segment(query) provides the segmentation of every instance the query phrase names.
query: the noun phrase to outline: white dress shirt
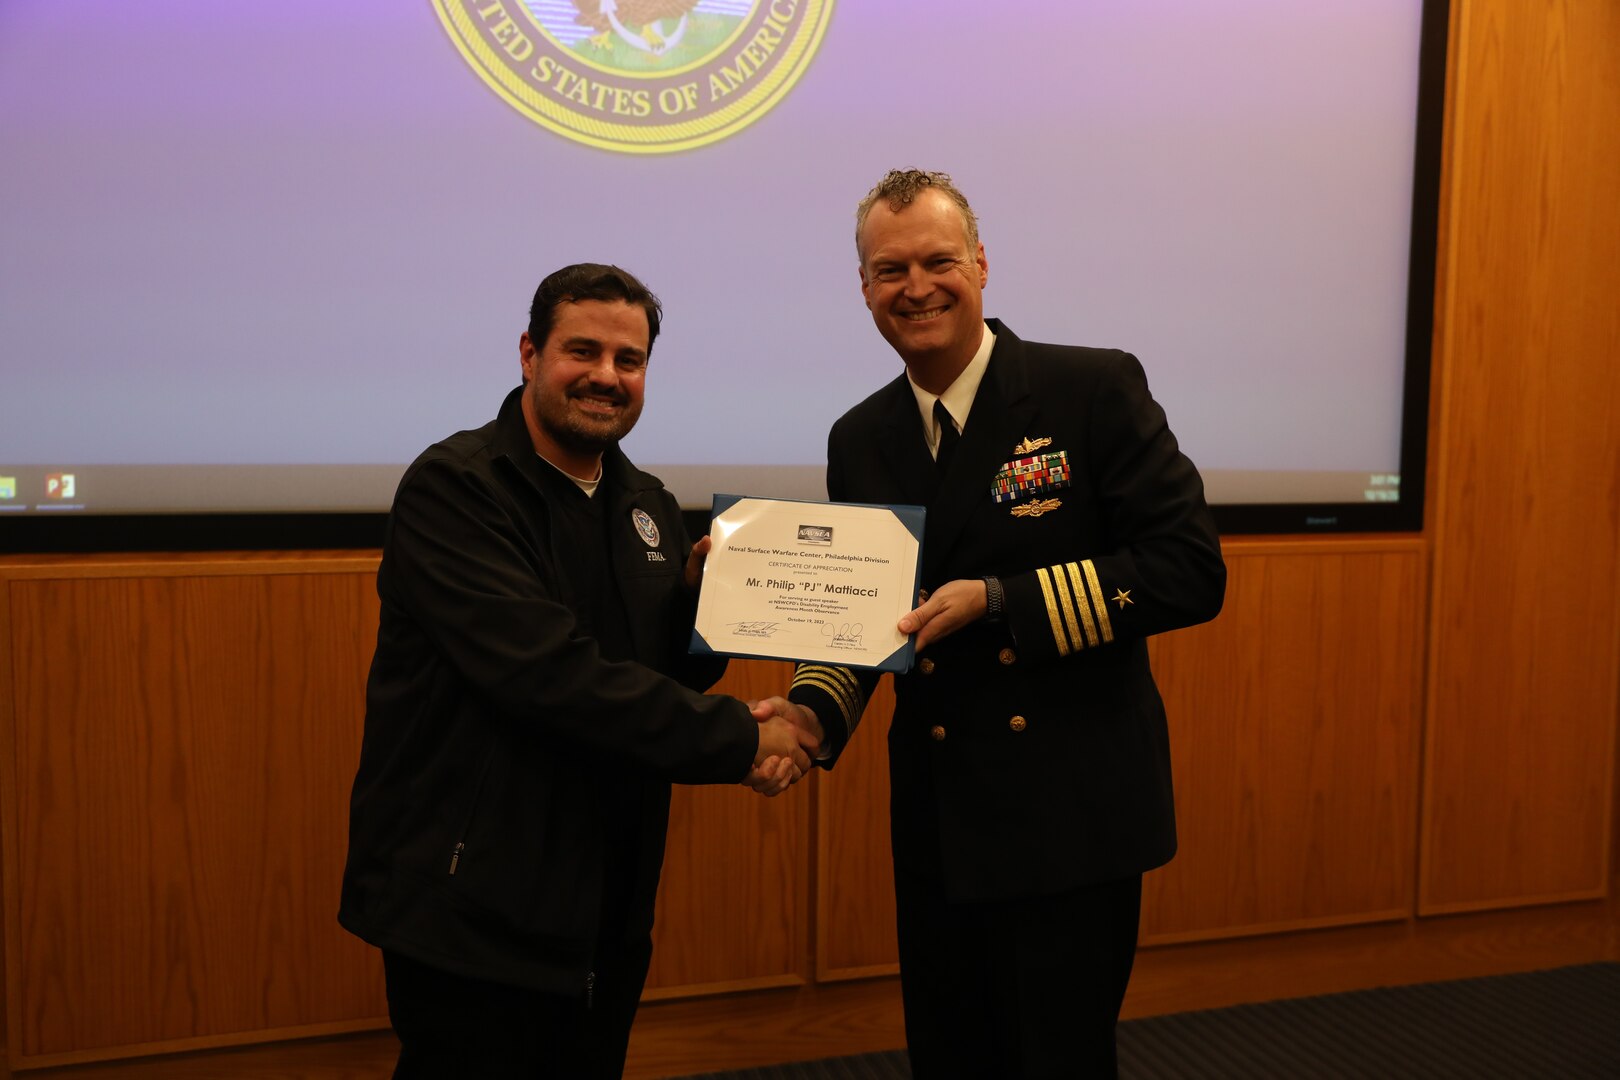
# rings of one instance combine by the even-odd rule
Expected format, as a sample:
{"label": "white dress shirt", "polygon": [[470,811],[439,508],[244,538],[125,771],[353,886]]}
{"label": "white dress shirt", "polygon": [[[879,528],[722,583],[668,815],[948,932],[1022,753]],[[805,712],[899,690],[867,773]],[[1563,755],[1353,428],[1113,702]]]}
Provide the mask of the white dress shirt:
{"label": "white dress shirt", "polygon": [[941,395],[934,395],[923,389],[912,379],[908,370],[907,377],[917,401],[930,454],[937,459],[941,432],[934,416],[934,403],[940,400],[954,421],[958,433],[963,431],[980,383],[986,370],[995,340],[994,334],[986,324],[977,352],[953,383]]}

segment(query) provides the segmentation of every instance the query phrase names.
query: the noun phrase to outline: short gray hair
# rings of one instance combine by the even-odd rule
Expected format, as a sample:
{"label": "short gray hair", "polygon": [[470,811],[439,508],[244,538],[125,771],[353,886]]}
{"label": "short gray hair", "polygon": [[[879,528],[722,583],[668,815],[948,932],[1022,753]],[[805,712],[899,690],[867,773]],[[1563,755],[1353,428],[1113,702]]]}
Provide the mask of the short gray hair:
{"label": "short gray hair", "polygon": [[926,189],[934,187],[949,198],[961,212],[970,247],[976,247],[979,242],[977,218],[966,197],[952,182],[949,174],[912,168],[890,170],[880,182],[869,191],[859,204],[856,211],[856,240],[858,254],[865,258],[860,248],[860,233],[871,210],[878,201],[885,200],[891,211],[897,212],[909,205]]}

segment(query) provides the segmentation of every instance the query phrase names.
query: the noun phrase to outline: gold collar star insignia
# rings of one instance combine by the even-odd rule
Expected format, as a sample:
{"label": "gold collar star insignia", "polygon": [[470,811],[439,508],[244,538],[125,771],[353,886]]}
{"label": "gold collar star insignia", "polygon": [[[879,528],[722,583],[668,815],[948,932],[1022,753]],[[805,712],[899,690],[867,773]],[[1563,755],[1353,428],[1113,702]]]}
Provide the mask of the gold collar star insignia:
{"label": "gold collar star insignia", "polygon": [[1053,439],[1049,437],[1040,437],[1036,438],[1026,437],[1015,447],[1013,452],[1016,457],[1029,454],[1052,443]]}
{"label": "gold collar star insignia", "polygon": [[1112,599],[1117,602],[1121,611],[1128,604],[1134,604],[1134,601],[1130,599],[1130,590],[1119,589],[1116,596]]}

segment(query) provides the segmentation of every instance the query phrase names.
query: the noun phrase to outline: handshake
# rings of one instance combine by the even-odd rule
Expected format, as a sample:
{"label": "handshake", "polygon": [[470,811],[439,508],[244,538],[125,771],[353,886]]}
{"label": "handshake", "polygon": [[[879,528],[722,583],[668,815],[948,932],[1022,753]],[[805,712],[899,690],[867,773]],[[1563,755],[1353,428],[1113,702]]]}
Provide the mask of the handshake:
{"label": "handshake", "polygon": [[821,753],[824,730],[812,710],[778,696],[747,702],[758,724],[759,741],[754,764],[743,784],[767,797],[773,797],[786,790],[809,772],[813,759]]}

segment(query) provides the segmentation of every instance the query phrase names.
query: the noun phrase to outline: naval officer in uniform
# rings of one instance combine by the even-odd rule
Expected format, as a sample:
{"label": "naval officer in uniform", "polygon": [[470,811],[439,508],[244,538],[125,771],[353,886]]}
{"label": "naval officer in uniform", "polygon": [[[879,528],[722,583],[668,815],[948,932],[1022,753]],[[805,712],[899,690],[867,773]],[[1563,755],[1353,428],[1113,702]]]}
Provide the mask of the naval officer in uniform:
{"label": "naval officer in uniform", "polygon": [[[906,370],[839,418],[829,436],[827,486],[832,501],[927,506],[920,604],[899,627],[917,635],[918,664],[896,680],[897,707],[890,731],[891,821],[905,1023],[914,1074],[920,1078],[1110,1076],[1116,1073],[1114,1028],[1134,960],[1143,873],[1171,859],[1176,843],[1166,716],[1149,664],[1147,637],[1211,619],[1223,604],[1225,567],[1198,471],[1179,448],[1136,357],[1123,351],[1027,342],[981,311],[989,264],[969,202],[944,174],[907,169],[889,173],[858,205],[857,239],[862,297]],[[877,676],[821,664],[802,664],[780,709],[820,739],[821,765],[832,766],[860,718]]]}

